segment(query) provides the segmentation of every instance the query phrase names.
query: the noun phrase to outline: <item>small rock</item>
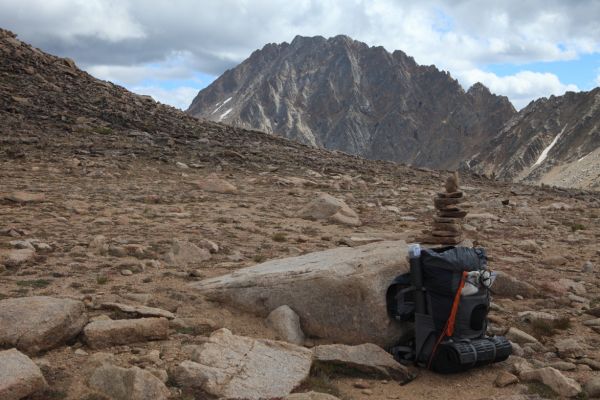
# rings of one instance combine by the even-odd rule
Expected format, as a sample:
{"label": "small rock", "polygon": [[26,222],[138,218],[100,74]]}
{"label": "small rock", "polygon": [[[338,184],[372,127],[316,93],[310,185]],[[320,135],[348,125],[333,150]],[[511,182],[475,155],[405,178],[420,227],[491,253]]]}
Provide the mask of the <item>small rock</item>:
{"label": "small rock", "polygon": [[164,400],[168,399],[170,392],[161,380],[148,371],[138,368],[140,367],[123,368],[108,364],[103,364],[94,370],[89,379],[88,383],[91,388],[99,392],[113,400]]}
{"label": "small rock", "polygon": [[596,327],[600,326],[600,318],[596,318],[588,320],[587,320],[583,322],[583,325],[591,327]]}
{"label": "small rock", "polygon": [[131,270],[127,269],[123,269],[122,271],[121,269],[121,275],[125,276],[129,276],[133,275],[133,272]]}
{"label": "small rock", "polygon": [[301,328],[299,316],[289,307],[286,304],[277,308],[270,313],[267,318],[268,323],[279,335],[282,340],[299,345],[303,345],[305,338],[305,336]]}
{"label": "small rock", "polygon": [[130,314],[134,317],[161,317],[169,319],[175,318],[175,315],[169,311],[158,308],[153,307],[141,306],[133,306],[119,303],[108,302],[99,304],[101,309],[116,310],[125,313]]}
{"label": "small rock", "polygon": [[590,262],[592,261],[587,261],[583,264],[582,268],[582,272],[587,273],[593,273],[595,269],[594,265]]}
{"label": "small rock", "polygon": [[120,345],[138,342],[143,342],[151,340],[166,340],[168,337],[168,330],[169,324],[167,319],[163,318],[143,318],[141,319],[95,321],[88,324],[84,329],[84,338],[87,344],[92,348],[98,348],[116,345]]}
{"label": "small rock", "polygon": [[366,381],[362,380],[358,380],[354,382],[353,385],[356,388],[363,389],[367,389],[371,387],[370,383]]}
{"label": "small rock", "polygon": [[535,322],[542,321],[547,322],[551,322],[557,319],[555,315],[546,312],[534,311],[524,311],[517,314],[520,319],[524,322],[530,323]]}
{"label": "small rock", "polygon": [[501,371],[497,376],[494,383],[497,387],[502,388],[519,382],[518,377],[510,373],[505,371]]}
{"label": "small rock", "polygon": [[520,378],[525,381],[535,381],[540,382],[550,387],[553,391],[562,396],[569,397],[573,397],[581,392],[581,385],[574,380],[566,377],[559,371],[551,367],[547,367],[538,369],[526,371],[520,374]]}
{"label": "small rock", "polygon": [[282,399],[284,400],[340,400],[336,397],[325,393],[310,391],[312,392],[298,393],[294,393],[287,396]]}
{"label": "small rock", "polygon": [[527,282],[518,279],[504,272],[498,271],[497,275],[491,290],[495,295],[510,297],[521,296],[529,298],[537,294],[537,289]]}
{"label": "small rock", "polygon": [[31,261],[35,259],[35,251],[32,249],[26,248],[24,249],[20,249],[5,251],[0,251],[0,264],[4,265],[8,268],[15,268],[20,266]]}
{"label": "small rock", "polygon": [[390,354],[377,345],[368,343],[360,345],[353,346],[338,344],[317,346],[313,348],[314,356],[314,361],[313,365],[323,365],[332,368],[341,367],[339,371],[357,371],[378,377],[389,378],[396,380],[402,383],[406,383],[414,379],[414,375],[404,366],[396,361]]}
{"label": "small rock", "polygon": [[25,192],[17,191],[19,192],[14,192],[3,196],[4,199],[10,201],[17,203],[24,204],[44,202],[46,196],[42,193],[35,193]]}
{"label": "small rock", "polygon": [[510,327],[508,331],[505,336],[511,341],[521,344],[528,343],[540,343],[537,339],[530,335],[514,327]]}
{"label": "small rock", "polygon": [[287,396],[308,377],[312,361],[312,352],[302,347],[287,343],[261,339],[256,339],[234,335],[228,329],[220,329],[212,334],[208,341],[195,350],[192,357],[193,361],[184,361],[169,374],[173,381],[181,386],[200,389],[218,398],[240,398],[255,400]]}
{"label": "small rock", "polygon": [[219,246],[214,242],[206,239],[202,239],[199,243],[199,247],[203,248],[207,250],[212,254],[218,253],[219,251]]}
{"label": "small rock", "polygon": [[193,184],[203,191],[225,194],[234,194],[238,192],[238,189],[232,184],[225,180],[220,178],[215,174],[211,174],[205,178],[193,182]]}
{"label": "small rock", "polygon": [[100,255],[105,255],[108,253],[109,245],[105,236],[101,235],[96,235],[89,244],[88,247],[93,253]]}
{"label": "small rock", "polygon": [[561,256],[551,256],[543,259],[542,262],[545,266],[561,266],[565,265],[569,262],[568,261],[565,257]]}
{"label": "small rock", "polygon": [[558,341],[555,343],[557,350],[558,354],[562,357],[575,358],[583,357],[585,354],[585,348],[580,342],[573,338],[567,338]]}
{"label": "small rock", "polygon": [[48,386],[39,367],[27,356],[15,349],[11,349],[4,351],[0,351],[0,399],[5,400],[18,400],[43,390]]}
{"label": "small rock", "polygon": [[571,371],[576,369],[577,365],[573,363],[564,361],[557,361],[552,363],[551,362],[550,366],[560,371]]}
{"label": "small rock", "polygon": [[315,220],[328,220],[328,221],[345,225],[356,226],[360,226],[361,224],[359,217],[345,202],[330,195],[322,192],[319,196],[308,204],[297,213],[300,218]]}
{"label": "small rock", "polygon": [[529,239],[527,240],[522,241],[519,243],[519,247],[524,251],[530,252],[533,253],[539,253],[541,249],[540,248],[540,247],[535,240]]}

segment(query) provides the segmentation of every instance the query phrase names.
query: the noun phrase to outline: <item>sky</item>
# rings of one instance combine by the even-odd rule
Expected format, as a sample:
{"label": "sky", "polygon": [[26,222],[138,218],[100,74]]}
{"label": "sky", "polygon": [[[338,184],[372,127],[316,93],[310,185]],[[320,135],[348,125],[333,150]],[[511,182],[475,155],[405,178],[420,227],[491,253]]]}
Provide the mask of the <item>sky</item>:
{"label": "sky", "polygon": [[600,0],[506,0],[502,1],[438,0],[403,1],[398,0],[81,0],[0,0],[0,27],[11,30],[21,39],[47,52],[73,59],[79,67],[99,78],[112,81],[137,93],[150,95],[159,101],[185,110],[199,90],[205,87],[226,70],[234,67],[253,52],[268,43],[290,42],[296,35],[329,37],[344,34],[373,46],[384,46],[388,51],[401,50],[413,57],[419,64],[434,65],[449,72],[466,89],[475,82],[482,82],[494,93],[507,96],[518,110],[537,98],[591,89],[600,84]]}

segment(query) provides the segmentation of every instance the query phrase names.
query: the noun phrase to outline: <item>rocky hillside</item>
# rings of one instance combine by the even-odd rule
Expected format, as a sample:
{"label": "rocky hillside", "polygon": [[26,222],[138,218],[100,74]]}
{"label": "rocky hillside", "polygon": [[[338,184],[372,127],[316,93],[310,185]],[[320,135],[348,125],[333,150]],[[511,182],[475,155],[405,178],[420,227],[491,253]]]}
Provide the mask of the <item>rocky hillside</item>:
{"label": "rocky hillside", "polygon": [[530,104],[511,119],[480,153],[465,165],[474,171],[506,179],[568,187],[600,189],[600,87],[591,91],[577,93],[569,92],[562,96],[538,99]]}
{"label": "rocky hillside", "polygon": [[[600,281],[599,274],[600,204],[597,193],[534,187],[493,181],[464,173],[462,189],[471,206],[464,225],[465,245],[478,244],[487,247],[491,267],[500,274],[494,285],[489,334],[507,334],[513,342],[514,356],[503,363],[451,376],[443,376],[397,363],[381,348],[409,327],[388,320],[384,307],[384,292],[391,277],[407,268],[405,243],[421,236],[434,217],[433,197],[441,190],[447,174],[332,152],[261,133],[199,120],[81,72],[72,61],[48,55],[17,40],[11,33],[0,29],[0,399],[133,400],[277,399],[294,400],[484,399],[515,400],[600,395]],[[227,281],[234,290],[221,290]]]}
{"label": "rocky hillside", "polygon": [[372,47],[344,36],[330,38],[297,36],[291,43],[269,44],[233,69],[229,70],[198,94],[187,111],[191,115],[240,127],[257,129],[315,146],[339,150],[373,159],[390,160],[420,166],[440,168],[456,168],[460,162],[472,157],[501,127],[516,112],[507,98],[491,94],[482,84],[476,84],[465,92],[457,81],[448,74],[432,66],[421,66],[401,51],[388,52],[382,47]]}

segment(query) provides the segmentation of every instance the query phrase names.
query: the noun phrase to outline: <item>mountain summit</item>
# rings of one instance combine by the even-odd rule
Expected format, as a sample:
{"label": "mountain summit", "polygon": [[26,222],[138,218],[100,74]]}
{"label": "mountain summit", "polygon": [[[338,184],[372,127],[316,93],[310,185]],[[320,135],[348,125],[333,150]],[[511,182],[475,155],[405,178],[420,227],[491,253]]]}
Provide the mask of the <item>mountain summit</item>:
{"label": "mountain summit", "polygon": [[330,38],[297,36],[291,43],[267,44],[236,67],[226,72],[196,96],[187,112],[194,116],[246,128],[256,129],[297,140],[303,143],[367,157],[408,163],[420,166],[440,168],[457,168],[460,162],[475,155],[483,144],[499,131],[503,124],[516,113],[507,97],[494,95],[479,82],[465,92],[459,83],[447,73],[432,66],[419,66],[413,58],[398,50],[391,53],[380,47],[372,47],[342,35]]}

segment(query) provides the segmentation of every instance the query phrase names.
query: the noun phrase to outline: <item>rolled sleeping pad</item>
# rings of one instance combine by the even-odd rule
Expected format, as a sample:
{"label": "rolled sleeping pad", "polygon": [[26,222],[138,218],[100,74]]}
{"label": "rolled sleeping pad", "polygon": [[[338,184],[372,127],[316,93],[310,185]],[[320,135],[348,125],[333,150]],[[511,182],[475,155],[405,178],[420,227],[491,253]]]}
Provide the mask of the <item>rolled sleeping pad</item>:
{"label": "rolled sleeping pad", "polygon": [[440,344],[432,361],[431,368],[436,372],[443,374],[457,373],[465,371],[473,367],[480,366],[503,361],[507,359],[512,352],[512,347],[509,341],[505,337],[497,336],[473,340],[445,341]]}

